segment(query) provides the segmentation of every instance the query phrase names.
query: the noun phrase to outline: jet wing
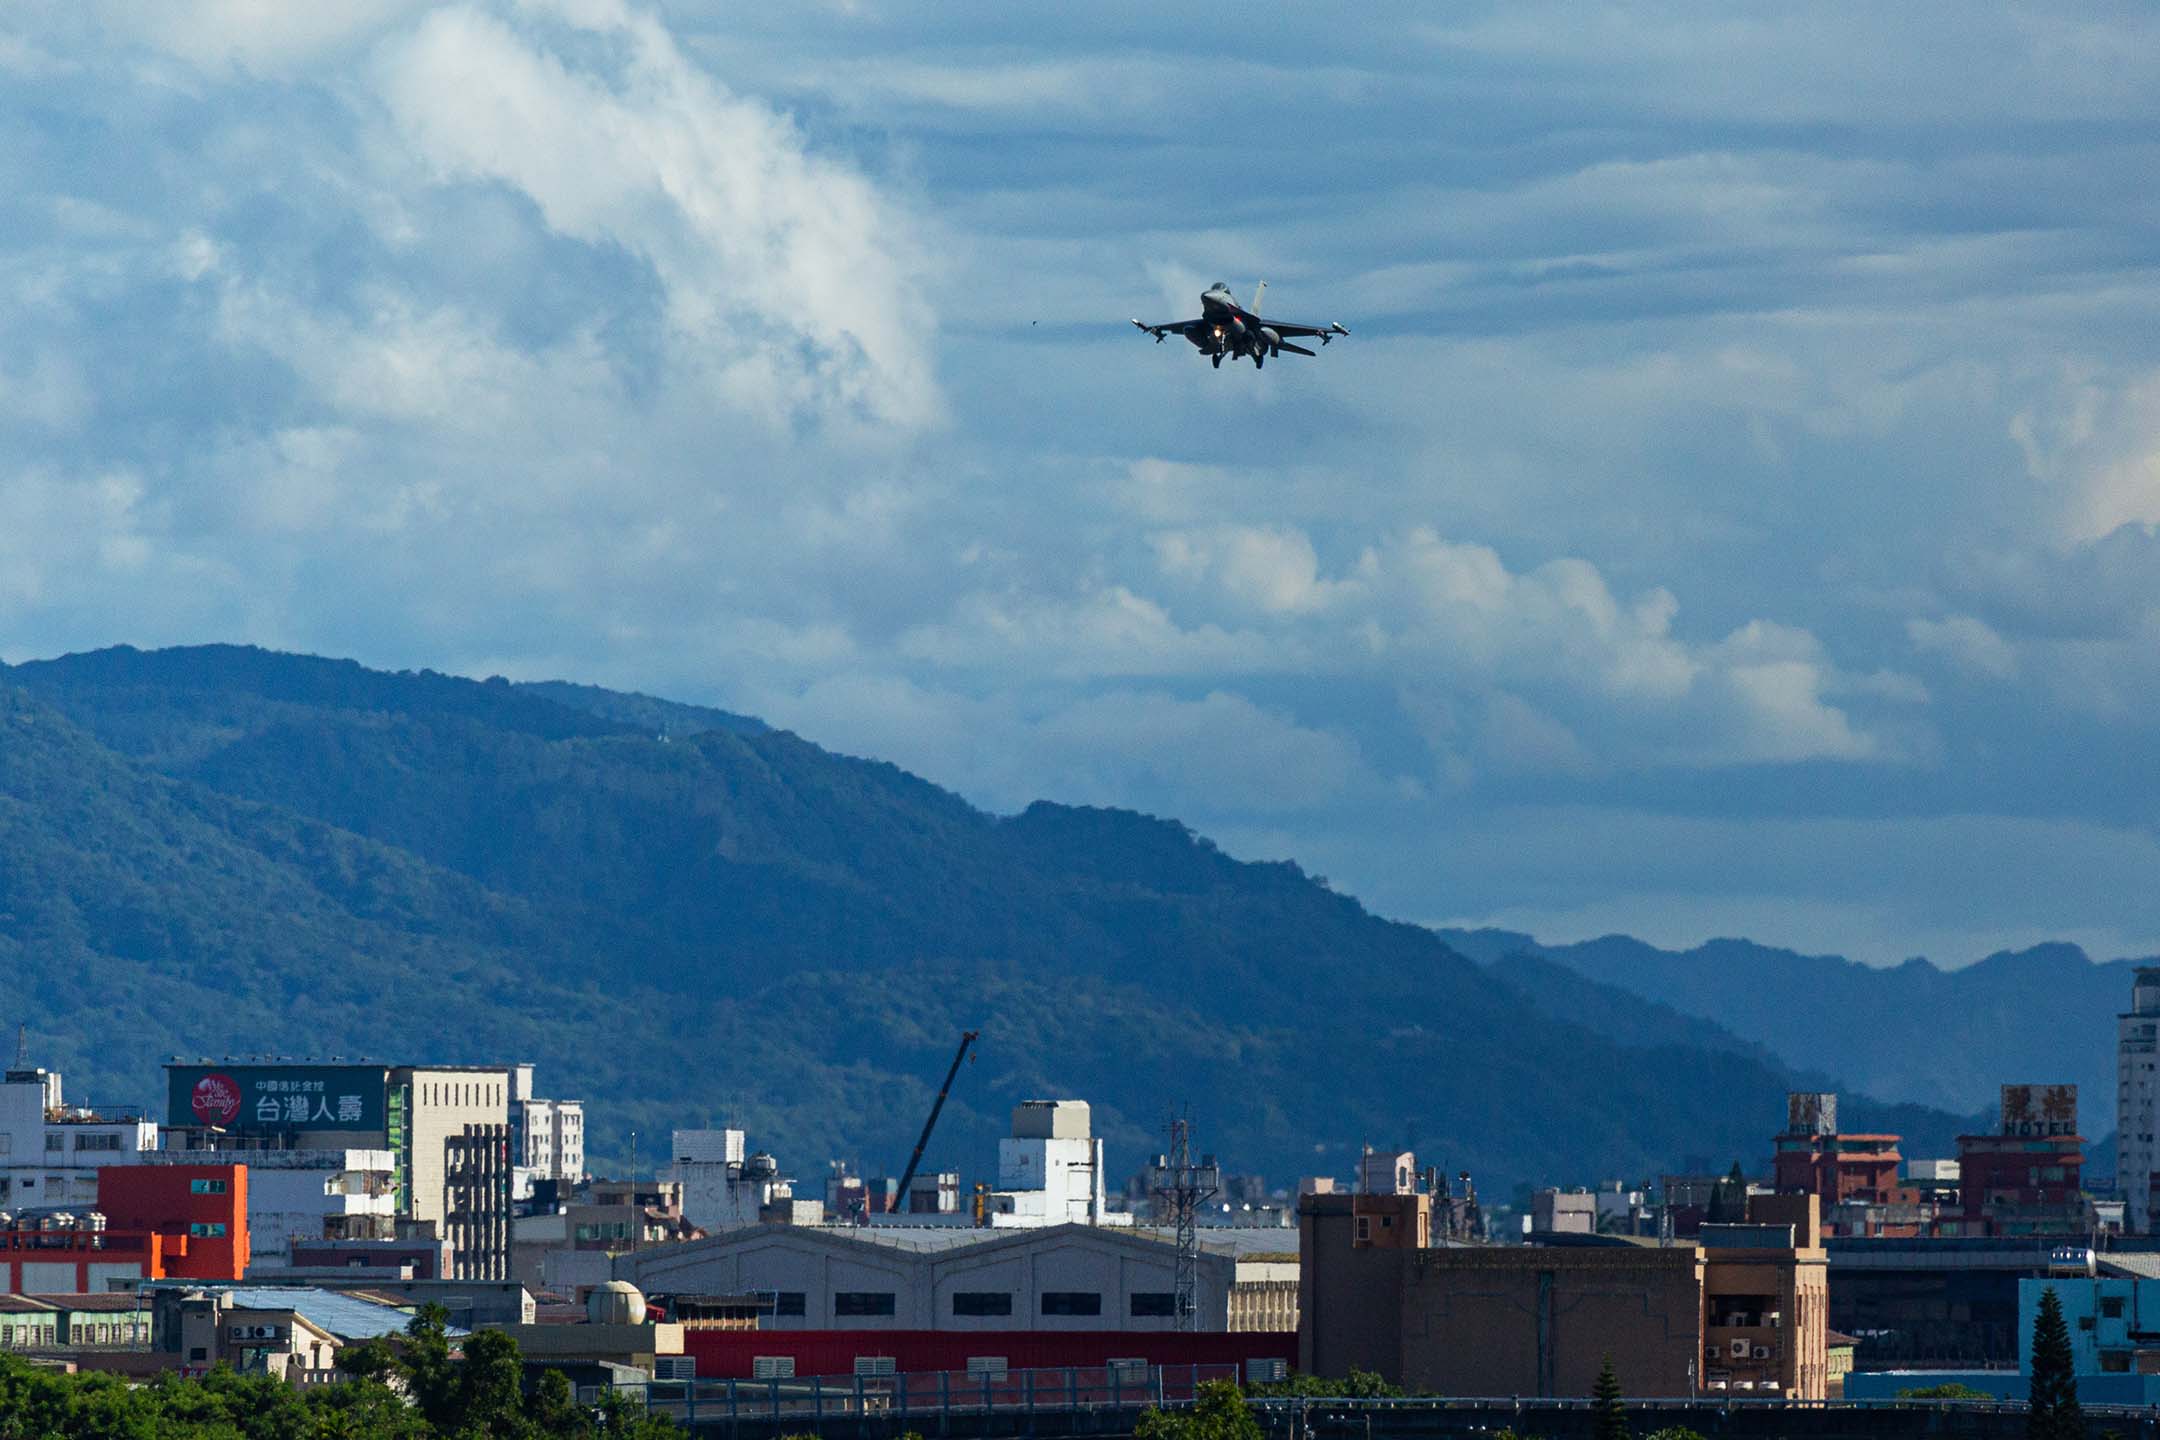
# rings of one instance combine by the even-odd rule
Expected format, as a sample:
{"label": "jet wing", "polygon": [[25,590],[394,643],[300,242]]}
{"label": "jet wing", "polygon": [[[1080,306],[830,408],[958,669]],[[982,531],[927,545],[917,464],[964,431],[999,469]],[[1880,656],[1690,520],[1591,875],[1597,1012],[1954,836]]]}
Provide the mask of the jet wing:
{"label": "jet wing", "polygon": [[1176,334],[1189,337],[1194,331],[1211,323],[1203,319],[1194,319],[1185,321],[1151,325],[1134,318],[1130,322],[1137,328],[1154,336],[1159,344],[1168,334]]}
{"label": "jet wing", "polygon": [[1314,326],[1243,314],[1242,318],[1250,325],[1264,325],[1285,338],[1315,336],[1323,338],[1323,344],[1337,336],[1350,334],[1349,330],[1338,323],[1332,323],[1326,326]]}

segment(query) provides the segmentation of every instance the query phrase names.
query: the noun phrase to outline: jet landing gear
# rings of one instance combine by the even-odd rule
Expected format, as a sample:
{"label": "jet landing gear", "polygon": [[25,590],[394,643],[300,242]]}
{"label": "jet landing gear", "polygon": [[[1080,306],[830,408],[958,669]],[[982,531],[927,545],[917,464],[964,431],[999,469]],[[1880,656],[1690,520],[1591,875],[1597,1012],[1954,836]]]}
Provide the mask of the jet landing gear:
{"label": "jet landing gear", "polygon": [[1213,368],[1219,369],[1223,358],[1222,353],[1218,351],[1211,356],[1211,361]]}

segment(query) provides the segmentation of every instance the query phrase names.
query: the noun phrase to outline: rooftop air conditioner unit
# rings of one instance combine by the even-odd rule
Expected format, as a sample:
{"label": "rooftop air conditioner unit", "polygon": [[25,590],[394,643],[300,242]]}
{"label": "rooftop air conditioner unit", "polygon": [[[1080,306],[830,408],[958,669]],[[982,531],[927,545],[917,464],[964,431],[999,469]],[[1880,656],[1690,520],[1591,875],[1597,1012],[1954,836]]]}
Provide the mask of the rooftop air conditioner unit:
{"label": "rooftop air conditioner unit", "polygon": [[696,1356],[660,1356],[655,1358],[655,1379],[665,1381],[690,1381],[696,1378]]}
{"label": "rooftop air conditioner unit", "polygon": [[1751,1352],[1749,1342],[1743,1339],[1735,1339],[1730,1342],[1730,1354],[1732,1358],[1741,1359],[1747,1358]]}
{"label": "rooftop air conditioner unit", "polygon": [[1762,1344],[1753,1346],[1753,1358],[1759,1360],[1766,1360],[1771,1358],[1772,1350],[1770,1346]]}

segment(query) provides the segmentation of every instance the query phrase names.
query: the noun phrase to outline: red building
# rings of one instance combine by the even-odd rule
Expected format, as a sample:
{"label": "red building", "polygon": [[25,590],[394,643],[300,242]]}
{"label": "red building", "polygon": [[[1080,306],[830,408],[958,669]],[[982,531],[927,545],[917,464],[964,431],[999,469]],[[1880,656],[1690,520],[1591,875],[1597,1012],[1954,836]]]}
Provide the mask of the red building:
{"label": "red building", "polygon": [[2075,1085],[2007,1085],[2002,1087],[2000,1134],[1960,1137],[1961,1183],[1965,1234],[2005,1236],[2083,1235],[2089,1230],[2082,1187],[2083,1138],[2077,1134],[2077,1094]]}
{"label": "red building", "polygon": [[1846,1206],[1845,1215],[1865,1216],[1864,1207],[1917,1207],[1921,1198],[1916,1189],[1900,1184],[1902,1164],[1898,1134],[1838,1132],[1836,1094],[1797,1091],[1789,1095],[1787,1128],[1774,1139],[1774,1187],[1780,1194],[1811,1193],[1819,1197],[1827,1233],[1876,1233],[1865,1217],[1848,1224],[1837,1223],[1838,1206]]}
{"label": "red building", "polygon": [[163,1238],[164,1274],[161,1278],[238,1280],[244,1278],[250,1258],[246,1165],[229,1164],[185,1166],[145,1165],[110,1167],[99,1170],[98,1209],[105,1217],[109,1231],[154,1233]]}
{"label": "red building", "polygon": [[103,1293],[114,1282],[170,1278],[237,1280],[243,1278],[249,1257],[246,1168],[238,1165],[173,1166],[132,1165],[101,1168],[97,1206],[73,1213],[53,1211],[17,1217],[0,1232],[0,1293]]}
{"label": "red building", "polygon": [[1015,1370],[1062,1367],[1100,1368],[1124,1360],[1163,1366],[1236,1366],[1241,1374],[1250,1361],[1276,1361],[1295,1367],[1298,1337],[1295,1332],[1220,1332],[913,1330],[732,1330],[690,1328],[683,1335],[684,1354],[696,1357],[698,1378],[759,1378],[759,1361],[786,1360],[796,1376],[848,1376],[858,1373],[858,1362],[889,1363],[890,1373],[959,1372],[982,1368]]}

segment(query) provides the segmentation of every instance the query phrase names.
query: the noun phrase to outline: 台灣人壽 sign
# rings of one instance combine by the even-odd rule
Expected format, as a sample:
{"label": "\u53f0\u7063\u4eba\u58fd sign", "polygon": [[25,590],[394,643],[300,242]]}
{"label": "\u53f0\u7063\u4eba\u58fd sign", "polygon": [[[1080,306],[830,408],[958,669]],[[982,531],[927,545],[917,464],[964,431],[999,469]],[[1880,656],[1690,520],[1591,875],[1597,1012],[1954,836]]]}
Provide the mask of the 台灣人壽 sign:
{"label": "\u53f0\u7063\u4eba\u58fd sign", "polygon": [[236,1133],[270,1133],[296,1131],[379,1131],[386,1127],[388,1071],[382,1067],[321,1065],[174,1066],[168,1066],[168,1127],[213,1127]]}

